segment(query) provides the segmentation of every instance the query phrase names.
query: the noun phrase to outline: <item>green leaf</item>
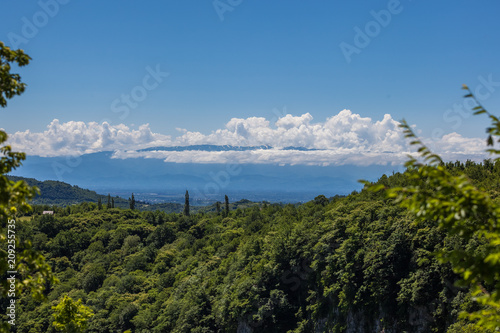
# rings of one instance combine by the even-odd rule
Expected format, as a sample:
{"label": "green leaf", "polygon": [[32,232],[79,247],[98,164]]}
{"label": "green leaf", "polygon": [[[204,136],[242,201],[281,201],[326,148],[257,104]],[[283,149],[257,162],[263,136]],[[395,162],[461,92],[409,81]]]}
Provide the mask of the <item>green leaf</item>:
{"label": "green leaf", "polygon": [[385,186],[383,184],[380,184],[372,186],[368,189],[372,192],[378,192],[385,189]]}

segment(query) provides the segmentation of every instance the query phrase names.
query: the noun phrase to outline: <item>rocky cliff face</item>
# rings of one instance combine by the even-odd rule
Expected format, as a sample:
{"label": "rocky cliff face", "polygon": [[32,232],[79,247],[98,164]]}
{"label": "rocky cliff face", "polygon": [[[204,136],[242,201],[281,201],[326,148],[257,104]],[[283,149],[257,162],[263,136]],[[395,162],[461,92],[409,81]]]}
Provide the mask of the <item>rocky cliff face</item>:
{"label": "rocky cliff face", "polygon": [[[403,332],[414,333],[426,333],[431,331],[431,324],[434,320],[425,306],[411,308],[408,312],[407,321],[401,320],[396,320],[396,315],[388,313],[380,307],[377,314],[359,311],[355,312],[349,312],[344,320],[340,321],[333,319],[339,316],[339,311],[332,312],[331,318],[322,318],[316,321],[314,329],[314,333],[335,333],[339,332],[346,333],[399,333]],[[243,320],[240,321],[237,329],[237,333],[256,333],[261,332],[258,324],[252,323]]]}

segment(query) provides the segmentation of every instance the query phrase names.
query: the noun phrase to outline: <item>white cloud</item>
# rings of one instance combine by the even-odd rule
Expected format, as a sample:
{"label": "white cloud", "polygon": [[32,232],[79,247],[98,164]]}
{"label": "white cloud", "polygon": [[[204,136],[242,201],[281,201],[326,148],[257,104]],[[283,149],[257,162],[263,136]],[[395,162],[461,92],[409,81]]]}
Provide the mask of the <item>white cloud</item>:
{"label": "white cloud", "polygon": [[297,128],[301,127],[302,125],[307,126],[308,126],[313,117],[308,113],[305,114],[299,117],[295,117],[289,114],[281,118],[276,122],[276,126],[279,127],[286,129]]}
{"label": "white cloud", "polygon": [[275,147],[300,147],[321,149],[354,148],[365,150],[379,150],[384,151],[396,148],[401,149],[404,142],[402,135],[398,128],[399,123],[393,120],[389,114],[385,115],[383,120],[374,122],[369,118],[364,118],[347,110],[343,110],[338,114],[329,118],[323,123],[311,123],[313,117],[308,113],[296,118],[289,114],[277,120],[274,128],[266,118],[251,117],[246,119],[234,118],[227,123],[225,129],[219,129],[207,135],[197,132],[190,132],[184,129],[178,129],[184,134],[174,140],[178,145],[210,144],[223,145],[242,145],[246,146],[267,145]]}
{"label": "white cloud", "polygon": [[[222,129],[218,129],[208,134],[179,129],[179,136],[174,138],[151,131],[148,124],[142,125],[137,129],[132,129],[122,124],[117,125],[77,122],[60,123],[56,118],[43,133],[17,132],[10,136],[9,141],[16,150],[24,151],[32,155],[46,156],[79,155],[103,151],[115,151],[115,158],[160,158],[167,162],[188,163],[269,163],[278,164],[337,165],[352,164],[361,165],[384,164],[402,164],[410,150],[397,122],[388,114],[384,115],[383,119],[375,121],[367,117],[363,117],[348,110],[344,110],[322,122],[314,122],[310,112],[300,116],[284,115],[273,124],[263,117],[233,118]],[[431,148],[446,159],[463,159],[468,158],[478,160],[487,157],[483,140],[475,138],[466,138],[456,133],[451,133],[438,140],[428,141]],[[271,146],[273,149],[259,149],[247,151],[158,151],[138,152],[134,150],[148,147],[165,146],[185,146],[201,144],[243,146]],[[302,147],[310,150],[282,150],[286,147]]]}
{"label": "white cloud", "polygon": [[142,148],[153,145],[169,145],[171,141],[169,136],[153,133],[151,131],[148,124],[142,125],[136,130],[132,130],[128,127],[122,124],[113,126],[105,122],[101,124],[94,122],[87,123],[72,121],[64,123],[60,123],[58,119],[54,119],[47,127],[47,130],[41,133],[33,133],[28,130],[21,132],[17,132],[9,136],[9,142],[15,149],[23,151],[30,155],[49,156],[79,155],[103,151],[111,151],[121,149],[135,149]]}
{"label": "white cloud", "polygon": [[283,150],[274,148],[272,149],[259,149],[247,151],[219,151],[215,152],[205,151],[151,151],[147,152],[127,151],[116,151],[112,157],[121,159],[132,158],[151,158],[164,159],[165,162],[182,163],[235,163],[248,164],[313,165],[348,165],[352,164],[365,166],[370,165],[398,165],[403,164],[406,159],[406,153],[395,152],[391,153],[361,152],[349,149],[304,151],[294,150]]}

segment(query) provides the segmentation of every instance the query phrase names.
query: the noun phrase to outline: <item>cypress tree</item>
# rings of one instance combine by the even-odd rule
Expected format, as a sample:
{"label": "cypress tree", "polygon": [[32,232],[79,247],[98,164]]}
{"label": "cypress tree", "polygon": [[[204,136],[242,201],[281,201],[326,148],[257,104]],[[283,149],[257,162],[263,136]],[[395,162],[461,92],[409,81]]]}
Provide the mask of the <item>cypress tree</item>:
{"label": "cypress tree", "polygon": [[98,199],[97,207],[98,205],[98,210],[102,210],[102,201],[100,196]]}
{"label": "cypress tree", "polygon": [[220,215],[221,207],[220,202],[217,201],[216,204],[216,211],[217,215]]}
{"label": "cypress tree", "polygon": [[189,216],[190,214],[189,198],[189,194],[187,190],[186,191],[185,197],[184,214],[185,216]]}
{"label": "cypress tree", "polygon": [[108,209],[111,208],[111,198],[109,193],[108,192],[107,203],[107,207]]}
{"label": "cypress tree", "polygon": [[110,199],[112,200],[111,203],[111,208],[115,208],[115,205],[114,198]]}
{"label": "cypress tree", "polygon": [[225,216],[227,217],[229,214],[229,200],[227,195],[225,195]]}
{"label": "cypress tree", "polygon": [[131,198],[129,198],[129,205],[131,210],[134,210],[135,208],[135,200],[133,192]]}

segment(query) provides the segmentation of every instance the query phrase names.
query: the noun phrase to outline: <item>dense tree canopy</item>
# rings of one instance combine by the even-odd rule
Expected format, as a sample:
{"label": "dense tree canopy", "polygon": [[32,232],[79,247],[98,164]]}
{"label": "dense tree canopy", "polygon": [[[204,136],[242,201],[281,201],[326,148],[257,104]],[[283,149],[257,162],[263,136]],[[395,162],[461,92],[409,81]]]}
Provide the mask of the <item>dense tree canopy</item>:
{"label": "dense tree canopy", "polygon": [[59,331],[69,333],[77,333],[84,332],[87,326],[87,320],[93,316],[93,312],[87,307],[83,305],[81,299],[75,302],[69,296],[65,295],[56,306],[51,307],[54,311],[54,317],[53,326]]}
{"label": "dense tree canopy", "polygon": [[[450,263],[443,263],[432,254],[436,252],[450,253],[458,246],[467,247],[479,254],[487,249],[487,244],[481,241],[471,244],[456,235],[450,235],[430,219],[414,224],[414,216],[382,194],[364,190],[346,197],[327,198],[322,196],[302,205],[285,205],[269,204],[233,210],[225,218],[215,212],[191,214],[189,220],[182,214],[172,214],[115,209],[98,210],[97,205],[76,205],[53,216],[33,215],[30,231],[35,247],[44,252],[62,282],[47,295],[53,303],[67,293],[73,299],[81,299],[95,314],[88,322],[88,332],[235,332],[239,329],[257,332],[301,332],[324,331],[343,332],[354,327],[370,331],[385,328],[385,332],[444,332],[457,321],[459,312],[480,310],[482,305],[472,301],[473,295],[468,287],[455,285],[461,276],[454,272]],[[487,184],[486,190],[496,197],[499,192],[500,164],[487,161],[481,164],[469,161],[442,165],[452,176],[464,172],[474,185]],[[51,309],[35,300],[26,298],[18,332],[29,332],[31,327],[39,327],[40,331],[53,332],[50,321]],[[377,184],[387,187],[406,187],[412,184],[412,172],[381,177]]]}
{"label": "dense tree canopy", "polygon": [[[444,163],[438,155],[432,153],[416,136],[408,124],[404,121],[401,125],[407,139],[411,139],[411,144],[417,147],[423,162],[419,162],[415,157],[411,157],[406,164],[409,183],[404,186],[388,188],[387,195],[415,214],[415,224],[434,222],[439,229],[457,240],[456,244],[450,249],[445,248],[435,253],[441,263],[451,263],[454,272],[461,275],[462,285],[471,286],[474,298],[482,307],[471,313],[463,312],[461,317],[471,319],[473,323],[466,326],[481,330],[500,330],[500,227],[499,223],[500,207],[497,198],[498,180],[489,185],[483,181],[480,188],[469,177],[484,178],[484,172],[491,172],[499,166],[487,159],[479,170],[474,163],[469,162],[464,165],[457,163],[455,169]],[[493,124],[487,130],[488,135],[487,144],[492,147],[489,152],[495,155],[500,154],[500,150],[493,148],[494,142],[500,142],[500,120],[485,109],[474,96],[466,85],[462,87],[468,92],[464,97],[473,99],[477,105],[473,108],[476,114],[487,114]],[[386,187],[384,183],[369,187],[374,192]],[[472,175],[466,173],[473,171]]]}

